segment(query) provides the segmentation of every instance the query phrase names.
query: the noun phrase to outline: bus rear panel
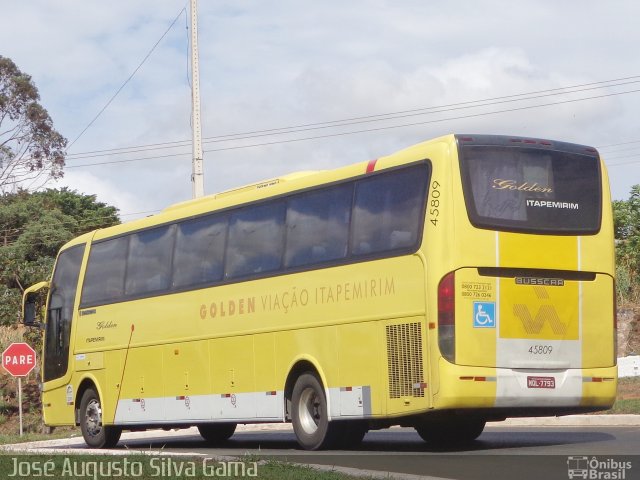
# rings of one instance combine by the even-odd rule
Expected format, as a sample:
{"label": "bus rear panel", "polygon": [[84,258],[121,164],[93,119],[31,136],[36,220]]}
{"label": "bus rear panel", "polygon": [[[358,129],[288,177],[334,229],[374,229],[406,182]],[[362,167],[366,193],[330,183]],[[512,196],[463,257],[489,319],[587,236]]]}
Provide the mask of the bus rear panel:
{"label": "bus rear panel", "polygon": [[550,415],[606,409],[613,404],[616,389],[615,312],[611,216],[603,214],[603,203],[609,205],[609,192],[602,187],[605,173],[596,151],[592,148],[559,142],[492,136],[456,136],[459,163],[452,170],[459,168],[460,183],[453,182],[454,199],[465,199],[454,206],[454,259],[450,273],[443,276],[438,286],[438,343],[441,354],[439,391],[434,398],[436,409],[486,408],[488,417]]}

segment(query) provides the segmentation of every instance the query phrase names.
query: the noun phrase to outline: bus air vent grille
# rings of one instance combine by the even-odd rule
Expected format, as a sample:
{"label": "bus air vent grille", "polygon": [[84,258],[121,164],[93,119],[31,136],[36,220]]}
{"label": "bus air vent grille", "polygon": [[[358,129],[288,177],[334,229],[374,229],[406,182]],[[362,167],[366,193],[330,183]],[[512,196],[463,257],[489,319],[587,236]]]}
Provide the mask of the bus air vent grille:
{"label": "bus air vent grille", "polygon": [[389,394],[391,398],[398,398],[410,396],[417,397],[424,397],[424,389],[415,387],[424,382],[423,366],[422,335],[420,323],[409,323],[407,324],[390,325],[386,327],[387,352],[388,362]]}

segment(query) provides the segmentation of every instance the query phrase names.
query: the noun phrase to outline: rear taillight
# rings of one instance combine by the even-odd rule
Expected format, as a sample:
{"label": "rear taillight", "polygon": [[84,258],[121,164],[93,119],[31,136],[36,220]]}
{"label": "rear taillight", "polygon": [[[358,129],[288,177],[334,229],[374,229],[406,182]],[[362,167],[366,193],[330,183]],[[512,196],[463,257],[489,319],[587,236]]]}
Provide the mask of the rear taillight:
{"label": "rear taillight", "polygon": [[440,352],[445,359],[452,363],[455,363],[455,272],[450,272],[441,279],[438,288],[438,336]]}

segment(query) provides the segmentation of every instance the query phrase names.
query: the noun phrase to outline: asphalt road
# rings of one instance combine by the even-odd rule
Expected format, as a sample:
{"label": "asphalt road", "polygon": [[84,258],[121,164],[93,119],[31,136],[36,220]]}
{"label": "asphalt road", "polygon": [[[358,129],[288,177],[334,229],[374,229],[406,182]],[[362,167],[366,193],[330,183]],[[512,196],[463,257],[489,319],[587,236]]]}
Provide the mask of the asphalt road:
{"label": "asphalt road", "polygon": [[369,432],[357,450],[345,451],[304,452],[298,449],[293,432],[239,432],[231,438],[223,448],[208,449],[197,436],[187,437],[174,441],[165,439],[160,441],[130,441],[125,444],[130,448],[161,448],[165,451],[180,452],[187,451],[209,455],[241,456],[246,454],[298,463],[333,465],[358,469],[460,479],[523,480],[531,478],[537,479],[568,478],[567,457],[596,456],[603,459],[635,456],[636,469],[626,472],[625,479],[640,478],[640,427],[489,427],[471,447],[454,450],[439,450],[427,447],[413,429],[393,429]]}
{"label": "asphalt road", "polygon": [[[124,435],[116,450],[128,452],[142,450],[148,453],[155,450],[170,453],[202,455],[218,457],[251,455],[255,458],[276,460],[376,472],[380,475],[435,477],[465,480],[492,480],[567,479],[570,466],[578,459],[602,462],[591,478],[631,480],[640,478],[640,426],[515,426],[488,427],[474,444],[464,449],[435,449],[428,447],[412,429],[395,428],[386,430],[369,432],[357,450],[308,452],[299,449],[291,430],[239,431],[225,444],[216,448],[209,447],[194,430],[171,432],[157,431]],[[56,448],[67,448],[82,454],[86,448],[80,438],[57,443]],[[616,468],[631,461],[631,468]]]}

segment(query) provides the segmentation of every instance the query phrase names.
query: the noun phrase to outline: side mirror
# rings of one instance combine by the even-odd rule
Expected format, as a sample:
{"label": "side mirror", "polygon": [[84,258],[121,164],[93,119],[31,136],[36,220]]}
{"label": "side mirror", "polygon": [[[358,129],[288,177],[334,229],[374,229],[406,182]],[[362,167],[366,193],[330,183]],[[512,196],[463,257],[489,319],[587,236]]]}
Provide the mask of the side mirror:
{"label": "side mirror", "polygon": [[23,299],[22,320],[24,325],[28,327],[40,327],[42,323],[38,321],[38,307],[44,303],[41,299],[41,291],[50,287],[49,282],[41,282],[30,287],[24,292]]}
{"label": "side mirror", "polygon": [[37,305],[38,293],[30,293],[25,296],[23,311],[23,324],[28,327],[33,327],[37,325],[36,316]]}

